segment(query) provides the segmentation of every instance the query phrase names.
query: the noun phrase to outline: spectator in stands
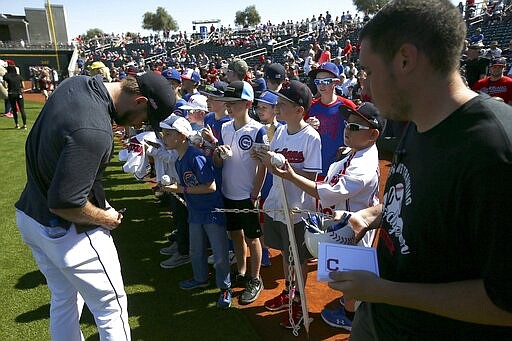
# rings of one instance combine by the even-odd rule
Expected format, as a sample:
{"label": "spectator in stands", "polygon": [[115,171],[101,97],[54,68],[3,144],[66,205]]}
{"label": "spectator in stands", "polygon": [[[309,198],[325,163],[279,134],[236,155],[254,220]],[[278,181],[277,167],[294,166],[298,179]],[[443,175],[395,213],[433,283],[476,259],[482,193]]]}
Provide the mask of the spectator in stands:
{"label": "spectator in stands", "polygon": [[512,105],[512,78],[503,75],[507,62],[505,58],[502,57],[497,59],[493,63],[490,68],[490,76],[480,80],[473,85],[473,90],[483,93],[487,94],[492,97],[498,97],[502,98],[505,103]]}
{"label": "spectator in stands", "polygon": [[317,129],[320,135],[322,144],[322,171],[320,175],[324,177],[327,173],[329,165],[335,161],[339,146],[344,146],[344,134],[343,130],[344,124],[344,119],[339,113],[339,106],[346,105],[352,108],[356,107],[353,102],[335,94],[335,87],[340,84],[339,68],[333,63],[327,62],[322,64],[316,69],[311,71],[308,76],[313,79],[320,97],[313,100],[311,107],[307,113],[307,122]]}
{"label": "spectator in stands", "polygon": [[353,51],[353,47],[350,40],[348,38],[345,43],[345,45],[342,52],[342,56],[345,60],[350,61]]}
{"label": "spectator in stands", "polygon": [[482,58],[481,55],[482,46],[479,44],[474,44],[469,46],[466,52],[467,58],[466,60],[462,61],[461,66],[465,67],[465,76],[469,87],[472,88],[475,83],[479,80],[485,78],[490,61],[488,58]]}
{"label": "spectator in stands", "polygon": [[470,38],[470,44],[472,44],[483,43],[484,37],[483,33],[482,32],[481,28],[477,28],[475,31],[475,35],[474,33]]}
{"label": "spectator in stands", "polygon": [[268,66],[265,71],[264,77],[267,85],[267,89],[273,91],[279,91],[286,80],[286,71],[283,65],[277,63],[273,63]]}
{"label": "spectator in stands", "polygon": [[235,58],[228,64],[227,79],[228,83],[230,83],[234,81],[243,81],[248,79],[248,75],[247,74],[249,70],[248,64],[243,59]]}
{"label": "spectator in stands", "polygon": [[318,62],[320,64],[331,61],[331,57],[330,46],[328,45],[326,45],[322,53],[321,54],[319,59]]}
{"label": "spectator in stands", "polygon": [[499,45],[497,41],[493,41],[490,45],[490,48],[487,50],[485,55],[489,58],[494,59],[499,58],[501,55],[502,51],[499,47]]}
{"label": "spectator in stands", "polygon": [[311,65],[315,64],[314,63],[314,52],[311,50],[310,49],[307,53],[306,57],[305,57],[303,66],[304,74],[307,75],[311,70]]}

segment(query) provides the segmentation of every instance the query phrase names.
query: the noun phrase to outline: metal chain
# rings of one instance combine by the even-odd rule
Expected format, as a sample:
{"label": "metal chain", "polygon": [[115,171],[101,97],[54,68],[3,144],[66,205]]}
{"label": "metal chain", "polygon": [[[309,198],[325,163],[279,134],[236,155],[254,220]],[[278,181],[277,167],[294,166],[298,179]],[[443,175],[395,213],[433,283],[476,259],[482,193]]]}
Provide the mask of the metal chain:
{"label": "metal chain", "polygon": [[[282,212],[285,210],[281,209],[245,209],[232,209],[216,208],[212,211],[214,212],[237,213],[257,213],[278,212]],[[322,217],[326,219],[333,219],[333,215],[326,214],[319,212],[304,209],[294,208],[292,210],[291,208],[291,213],[296,214],[315,214]]]}

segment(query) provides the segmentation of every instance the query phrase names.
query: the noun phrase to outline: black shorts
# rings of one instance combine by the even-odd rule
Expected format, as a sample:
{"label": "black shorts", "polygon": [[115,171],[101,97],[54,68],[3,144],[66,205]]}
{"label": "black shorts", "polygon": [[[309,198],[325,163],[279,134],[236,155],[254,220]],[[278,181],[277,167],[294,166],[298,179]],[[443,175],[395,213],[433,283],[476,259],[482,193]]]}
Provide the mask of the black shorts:
{"label": "black shorts", "polygon": [[[259,238],[262,234],[262,230],[259,221],[259,217],[257,213],[232,213],[228,212],[226,215],[226,221],[227,231],[232,231],[243,230],[244,234],[247,238],[252,239]],[[254,205],[250,199],[240,200],[232,200],[224,198],[225,209],[254,209]]]}

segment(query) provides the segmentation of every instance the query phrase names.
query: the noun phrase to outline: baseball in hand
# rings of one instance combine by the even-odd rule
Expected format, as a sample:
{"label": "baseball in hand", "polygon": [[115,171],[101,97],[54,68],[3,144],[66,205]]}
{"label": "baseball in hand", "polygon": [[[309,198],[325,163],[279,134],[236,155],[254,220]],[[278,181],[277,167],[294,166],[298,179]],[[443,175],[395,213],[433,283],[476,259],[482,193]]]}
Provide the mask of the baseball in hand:
{"label": "baseball in hand", "polygon": [[284,165],[286,160],[285,156],[279,153],[272,153],[271,162],[272,165],[276,167],[280,168]]}
{"label": "baseball in hand", "polygon": [[165,186],[167,186],[171,184],[171,180],[169,176],[167,175],[163,175],[161,179],[161,184]]}

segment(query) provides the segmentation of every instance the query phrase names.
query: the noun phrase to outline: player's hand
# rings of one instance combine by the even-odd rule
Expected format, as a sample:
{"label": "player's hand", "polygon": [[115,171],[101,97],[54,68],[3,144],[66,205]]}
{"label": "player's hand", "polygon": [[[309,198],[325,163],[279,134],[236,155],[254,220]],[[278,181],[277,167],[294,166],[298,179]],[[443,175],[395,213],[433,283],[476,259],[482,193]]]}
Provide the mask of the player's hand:
{"label": "player's hand", "polygon": [[367,302],[372,302],[377,303],[382,301],[381,295],[382,291],[382,286],[387,281],[380,278],[372,272],[360,270],[352,270],[354,271],[332,272],[328,276],[335,281],[328,283],[329,287],[338,291],[342,291],[347,299],[355,299]]}
{"label": "player's hand", "polygon": [[306,123],[307,123],[315,129],[318,130],[320,126],[320,121],[314,116],[307,118]]}
{"label": "player's hand", "polygon": [[109,230],[113,230],[115,229],[121,224],[123,217],[124,210],[117,211],[112,207],[111,206],[108,210],[104,211],[106,215],[105,224],[101,225]]}
{"label": "player's hand", "polygon": [[256,156],[262,163],[267,169],[267,170],[271,171],[272,170],[271,159],[271,153],[270,155],[269,151],[263,150],[258,150],[260,151],[255,151]]}

